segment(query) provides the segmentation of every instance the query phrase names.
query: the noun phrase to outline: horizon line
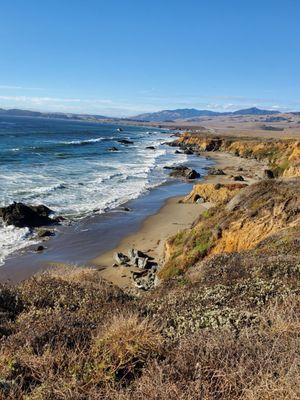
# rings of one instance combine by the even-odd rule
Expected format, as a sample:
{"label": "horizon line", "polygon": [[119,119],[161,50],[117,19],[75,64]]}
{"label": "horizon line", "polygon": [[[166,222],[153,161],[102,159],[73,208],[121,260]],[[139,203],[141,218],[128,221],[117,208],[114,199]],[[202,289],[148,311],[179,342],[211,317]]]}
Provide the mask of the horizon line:
{"label": "horizon line", "polygon": [[236,110],[226,111],[222,111],[212,110],[208,108],[203,109],[191,107],[191,108],[186,107],[184,108],[167,108],[161,109],[157,111],[148,111],[136,114],[132,116],[124,117],[110,116],[101,114],[89,113],[72,112],[72,111],[68,112],[64,111],[53,111],[43,110],[43,111],[35,109],[27,108],[4,108],[0,106],[0,110],[9,111],[15,110],[42,113],[67,115],[71,114],[72,115],[93,116],[106,118],[111,119],[131,119],[138,116],[146,114],[152,114],[159,113],[165,111],[190,110],[205,111],[218,113],[222,115],[229,114],[236,112],[250,109],[254,109],[266,111],[269,111],[273,113],[283,113],[281,114],[300,112],[295,110],[285,111],[278,109],[261,108],[256,106],[254,106],[243,108],[237,108]]}

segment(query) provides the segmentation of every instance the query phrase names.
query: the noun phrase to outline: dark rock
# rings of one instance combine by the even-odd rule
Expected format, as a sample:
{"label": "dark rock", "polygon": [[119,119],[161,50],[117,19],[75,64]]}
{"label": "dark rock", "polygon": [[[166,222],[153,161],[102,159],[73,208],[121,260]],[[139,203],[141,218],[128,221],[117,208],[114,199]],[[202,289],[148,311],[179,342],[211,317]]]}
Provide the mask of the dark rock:
{"label": "dark rock", "polygon": [[200,176],[200,174],[196,171],[188,167],[184,166],[179,166],[175,167],[170,167],[167,169],[172,169],[172,171],[170,174],[171,177],[178,178],[182,178],[190,180],[199,178]]}
{"label": "dark rock", "polygon": [[14,203],[8,206],[0,208],[0,215],[5,223],[9,225],[13,225],[20,228],[25,227],[33,228],[43,226],[49,225],[59,222],[58,218],[54,219],[49,218],[49,216],[53,211],[47,207],[43,205],[35,206],[29,206],[22,203]]}
{"label": "dark rock", "polygon": [[107,151],[114,152],[120,151],[117,149],[119,148],[113,147],[109,148],[108,147]]}
{"label": "dark rock", "polygon": [[233,179],[235,181],[243,181],[246,180],[242,177],[244,176],[239,175],[238,176],[234,176]]}
{"label": "dark rock", "polygon": [[184,154],[189,155],[191,155],[195,153],[190,149],[186,149],[185,151],[184,149]]}
{"label": "dark rock", "polygon": [[274,175],[273,171],[269,169],[265,169],[263,172],[263,177],[266,179],[274,179]]}
{"label": "dark rock", "polygon": [[45,247],[41,245],[37,247],[35,251],[38,252],[40,252],[44,250],[45,248]]}
{"label": "dark rock", "polygon": [[146,149],[155,150],[155,147],[153,146],[147,146]]}
{"label": "dark rock", "polygon": [[182,152],[178,150],[177,151],[176,149],[175,154],[182,154]]}
{"label": "dark rock", "polygon": [[209,168],[209,174],[212,175],[226,175],[224,171],[220,169],[211,168],[210,170]]}
{"label": "dark rock", "polygon": [[120,139],[122,140],[118,140],[118,142],[125,145],[129,144],[133,144],[135,142],[125,139]]}
{"label": "dark rock", "polygon": [[29,207],[41,216],[46,217],[48,217],[53,211],[51,209],[44,205],[39,205],[37,206],[29,206]]}
{"label": "dark rock", "polygon": [[55,234],[54,232],[50,230],[40,229],[37,234],[38,237],[40,238],[44,238],[54,236]]}

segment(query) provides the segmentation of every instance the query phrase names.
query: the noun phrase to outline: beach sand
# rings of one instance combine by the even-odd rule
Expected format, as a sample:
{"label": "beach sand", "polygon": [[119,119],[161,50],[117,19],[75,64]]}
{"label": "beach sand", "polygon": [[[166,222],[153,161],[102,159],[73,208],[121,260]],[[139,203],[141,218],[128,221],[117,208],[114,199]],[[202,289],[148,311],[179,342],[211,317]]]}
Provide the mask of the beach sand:
{"label": "beach sand", "polygon": [[[131,276],[134,268],[121,266],[117,267],[113,267],[114,261],[113,256],[115,252],[121,252],[127,254],[129,249],[134,248],[142,251],[153,257],[158,264],[162,265],[164,257],[164,244],[167,239],[181,230],[191,227],[200,214],[213,205],[211,203],[191,204],[181,203],[180,200],[184,197],[175,197],[168,200],[155,215],[148,217],[144,222],[138,231],[123,238],[120,242],[117,247],[93,259],[91,263],[96,266],[101,270],[101,275],[107,280],[120,287],[125,288],[132,286],[132,281]],[[257,180],[256,174],[260,173],[264,166],[255,160],[239,158],[229,154],[220,152],[216,152],[211,155],[216,167],[225,171],[227,175],[209,175],[205,178],[205,182],[220,183],[227,183],[232,182],[232,175],[242,175],[245,179],[245,183],[251,184]]]}

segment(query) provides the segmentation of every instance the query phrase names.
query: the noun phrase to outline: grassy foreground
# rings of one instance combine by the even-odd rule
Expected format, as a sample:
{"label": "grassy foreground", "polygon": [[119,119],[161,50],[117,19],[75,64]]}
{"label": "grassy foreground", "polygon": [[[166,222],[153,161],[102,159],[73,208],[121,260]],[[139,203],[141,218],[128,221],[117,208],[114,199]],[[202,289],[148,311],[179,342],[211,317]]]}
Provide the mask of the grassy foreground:
{"label": "grassy foreground", "polygon": [[32,278],[18,285],[0,287],[0,399],[71,400],[105,399],[110,400],[187,400],[200,399],[207,400],[224,399],[267,400],[300,399],[300,309],[299,290],[300,268],[300,178],[294,177],[260,182],[225,196],[222,191],[222,201],[213,209],[201,215],[192,229],[181,232],[168,240],[166,264],[160,271],[161,283],[157,288],[142,295],[126,293],[104,281],[96,270],[79,268],[58,269]]}

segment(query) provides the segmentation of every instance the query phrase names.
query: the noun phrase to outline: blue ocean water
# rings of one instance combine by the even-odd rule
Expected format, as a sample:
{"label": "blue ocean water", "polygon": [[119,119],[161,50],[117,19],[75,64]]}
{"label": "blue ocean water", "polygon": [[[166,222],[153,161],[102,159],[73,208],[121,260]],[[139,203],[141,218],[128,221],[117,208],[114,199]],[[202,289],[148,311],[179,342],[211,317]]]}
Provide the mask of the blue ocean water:
{"label": "blue ocean water", "polygon": [[[30,204],[44,204],[69,220],[81,218],[97,213],[101,213],[110,208],[117,206],[166,181],[167,175],[164,166],[186,161],[186,155],[174,155],[174,149],[161,143],[171,140],[171,132],[162,131],[155,128],[131,126],[122,126],[122,132],[118,131],[119,126],[75,121],[71,120],[43,119],[23,117],[0,117],[0,206],[8,205],[14,201],[20,201]],[[27,228],[19,229],[9,226],[4,226],[0,221],[0,263],[12,252],[33,243],[34,238]],[[133,141],[133,144],[125,145],[117,141],[123,139]],[[113,146],[119,148],[118,152],[107,151]],[[154,146],[155,150],[147,149],[146,146]]]}

